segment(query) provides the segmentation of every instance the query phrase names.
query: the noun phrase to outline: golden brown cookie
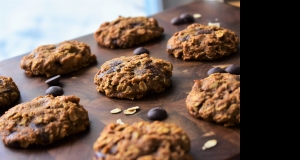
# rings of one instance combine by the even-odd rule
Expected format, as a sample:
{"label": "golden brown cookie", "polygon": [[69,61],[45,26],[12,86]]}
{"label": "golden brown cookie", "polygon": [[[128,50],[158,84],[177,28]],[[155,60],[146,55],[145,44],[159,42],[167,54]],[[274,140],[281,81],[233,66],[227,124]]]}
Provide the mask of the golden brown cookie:
{"label": "golden brown cookie", "polygon": [[136,122],[131,125],[125,124],[110,124],[105,127],[98,138],[94,143],[93,148],[95,153],[94,160],[117,160],[121,159],[132,160],[188,160],[194,159],[187,153],[189,153],[191,145],[190,139],[186,132],[181,128],[174,124],[166,123],[158,121],[151,122],[140,121],[142,122]]}
{"label": "golden brown cookie", "polygon": [[238,36],[233,31],[223,28],[215,26],[208,26],[196,23],[190,25],[185,29],[174,33],[172,37],[168,40],[166,49],[167,53],[174,55],[177,58],[181,58],[184,60],[213,60],[225,57],[237,51],[239,40]]}
{"label": "golden brown cookie", "polygon": [[107,97],[112,98],[138,99],[140,99],[145,96],[149,92],[154,92],[159,93],[164,91],[167,87],[171,85],[171,80],[173,65],[169,62],[162,59],[151,57],[147,54],[143,54],[139,55],[131,56],[127,57],[123,56],[118,58],[115,58],[105,62],[101,67],[94,77],[94,82],[97,86],[97,91],[105,93]]}
{"label": "golden brown cookie", "polygon": [[87,66],[96,61],[96,56],[91,53],[90,46],[86,43],[75,41],[65,41],[56,45],[56,44],[43,45],[38,47],[28,55],[23,57],[20,62],[20,67],[26,71],[24,72],[30,76],[37,75],[46,75],[47,78],[52,76],[66,74],[71,72],[76,71]]}
{"label": "golden brown cookie", "polygon": [[25,102],[15,106],[5,112],[5,114],[0,117],[0,131],[4,144],[10,147],[17,148],[26,148],[33,144],[40,145],[47,145],[59,140],[67,136],[86,130],[89,126],[89,119],[87,110],[83,106],[79,104],[80,99],[77,97],[72,95],[70,96],[59,96],[55,97],[51,95],[47,95],[45,96],[39,96],[28,102]]}
{"label": "golden brown cookie", "polygon": [[0,108],[3,108],[8,107],[18,100],[20,97],[20,92],[17,86],[11,77],[1,76],[0,77]]}
{"label": "golden brown cookie", "polygon": [[214,123],[222,124],[227,127],[230,126],[236,126],[240,125],[240,75],[236,75],[228,73],[213,73],[207,77],[199,80],[195,80],[191,91],[188,95],[186,101],[186,106],[190,114],[195,117],[211,122],[216,122]]}
{"label": "golden brown cookie", "polygon": [[115,20],[110,22],[106,22],[100,25],[100,27],[96,30],[94,34],[94,38],[98,43],[100,45],[111,49],[118,48],[128,48],[152,40],[161,36],[164,31],[164,28],[158,25],[157,19],[140,16],[136,17],[124,17],[120,16]]}

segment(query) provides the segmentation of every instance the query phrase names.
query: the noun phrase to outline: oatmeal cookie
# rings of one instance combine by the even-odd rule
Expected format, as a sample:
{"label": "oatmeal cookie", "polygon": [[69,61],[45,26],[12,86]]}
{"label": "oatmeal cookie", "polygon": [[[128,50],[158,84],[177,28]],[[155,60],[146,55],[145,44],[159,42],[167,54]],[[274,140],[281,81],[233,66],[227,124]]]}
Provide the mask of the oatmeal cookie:
{"label": "oatmeal cookie", "polygon": [[154,92],[159,93],[164,91],[167,87],[171,85],[171,80],[173,65],[169,62],[162,59],[150,57],[148,54],[143,54],[126,57],[124,56],[107,61],[104,63],[94,77],[94,82],[97,86],[96,89],[100,92],[105,92],[106,96],[110,98],[115,98],[136,99],[140,99],[144,96],[149,92]]}
{"label": "oatmeal cookie", "polygon": [[198,118],[208,121],[217,123],[222,124],[227,127],[232,126],[238,126],[240,123],[240,75],[236,75],[228,73],[213,73],[207,77],[199,80],[195,80],[191,91],[188,95],[186,101],[186,107],[191,115]]}
{"label": "oatmeal cookie", "polygon": [[93,148],[95,153],[94,160],[115,160],[119,159],[134,160],[188,160],[193,159],[188,153],[190,150],[191,144],[190,139],[186,132],[181,128],[174,124],[155,121],[151,123],[149,122],[142,121],[140,122],[136,122],[131,125],[125,124],[110,124],[105,127],[98,138],[94,143]]}
{"label": "oatmeal cookie", "polygon": [[39,96],[28,102],[22,103],[17,105],[5,112],[5,114],[0,117],[0,131],[4,144],[10,147],[15,148],[26,148],[32,144],[41,145],[47,145],[52,143],[67,136],[86,130],[89,125],[89,119],[87,110],[83,106],[79,104],[80,98],[72,95],[70,96],[59,96],[55,97],[51,95],[44,96]]}
{"label": "oatmeal cookie", "polygon": [[58,44],[43,45],[38,47],[28,55],[23,57],[20,62],[20,67],[26,71],[24,72],[30,76],[37,75],[46,75],[47,78],[52,76],[66,74],[80,69],[87,66],[92,63],[96,61],[96,56],[91,53],[90,46],[82,42],[80,42],[73,40],[75,41],[65,41]]}
{"label": "oatmeal cookie", "polygon": [[141,16],[135,17],[124,17],[120,16],[115,20],[110,22],[106,22],[100,25],[100,26],[94,33],[94,38],[98,43],[100,45],[111,49],[118,48],[128,48],[152,40],[161,36],[164,31],[163,27],[159,26],[157,20],[153,18],[149,18]]}
{"label": "oatmeal cookie", "polygon": [[177,58],[181,58],[184,60],[213,60],[225,57],[237,51],[239,40],[238,36],[233,31],[223,28],[215,26],[208,26],[196,23],[190,25],[185,29],[174,33],[172,37],[168,40],[166,49],[167,53],[174,55]]}
{"label": "oatmeal cookie", "polygon": [[0,77],[0,108],[8,107],[9,106],[15,102],[20,98],[20,92],[17,86],[11,77],[1,76]]}

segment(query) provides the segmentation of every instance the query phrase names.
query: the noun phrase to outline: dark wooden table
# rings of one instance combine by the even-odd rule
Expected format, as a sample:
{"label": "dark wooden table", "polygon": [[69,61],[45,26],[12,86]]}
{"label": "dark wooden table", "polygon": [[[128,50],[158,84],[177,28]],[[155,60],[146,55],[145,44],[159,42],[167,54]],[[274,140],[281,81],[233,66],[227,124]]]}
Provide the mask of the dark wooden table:
{"label": "dark wooden table", "polygon": [[[204,62],[194,61],[184,61],[166,53],[166,45],[167,41],[174,33],[187,27],[187,24],[174,26],[169,22],[172,18],[186,12],[191,14],[198,13],[203,17],[196,19],[196,23],[208,24],[208,22],[214,22],[217,18],[220,26],[235,31],[240,37],[240,8],[223,3],[208,1],[197,1],[185,5],[170,9],[152,16],[157,19],[160,25],[164,27],[165,31],[163,37],[154,41],[128,49],[109,49],[98,46],[94,39],[92,34],[77,38],[76,40],[84,42],[90,45],[92,51],[97,57],[97,63],[73,73],[62,76],[61,84],[64,90],[64,95],[75,95],[81,98],[80,102],[88,111],[91,125],[88,131],[76,135],[72,135],[60,141],[48,146],[44,146],[25,149],[13,149],[6,147],[0,140],[0,160],[18,160],[25,159],[36,160],[40,159],[45,160],[64,160],[68,159],[79,160],[88,160],[93,158],[93,151],[92,146],[102,130],[107,124],[114,123],[120,118],[123,122],[130,124],[138,121],[149,121],[146,116],[147,111],[154,107],[162,107],[167,110],[169,117],[163,121],[169,123],[174,123],[183,128],[189,134],[191,141],[191,149],[190,153],[195,159],[210,160],[240,159],[240,127],[229,128],[216,124],[211,123],[192,117],[188,112],[185,106],[185,101],[187,96],[190,91],[195,79],[200,79],[206,77],[208,69],[214,66],[233,64],[240,64],[240,49],[234,54],[221,60]],[[147,48],[150,52],[150,56],[163,59],[172,63],[173,65],[172,87],[162,93],[158,94],[149,95],[140,100],[135,100],[109,99],[103,94],[96,91],[96,87],[93,82],[94,76],[102,64],[106,61],[116,57],[133,55],[133,50],[140,46]],[[20,55],[0,62],[0,75],[12,77],[18,86],[21,93],[21,97],[18,103],[26,102],[40,95],[44,95],[48,85],[45,83],[46,77],[28,77],[20,67],[20,60],[25,55]],[[110,110],[119,107],[124,109],[138,105],[140,109],[135,115],[111,114]],[[202,150],[203,143],[211,139],[217,139],[218,143],[215,147],[206,150]],[[2,115],[5,110],[1,110],[0,115]]]}

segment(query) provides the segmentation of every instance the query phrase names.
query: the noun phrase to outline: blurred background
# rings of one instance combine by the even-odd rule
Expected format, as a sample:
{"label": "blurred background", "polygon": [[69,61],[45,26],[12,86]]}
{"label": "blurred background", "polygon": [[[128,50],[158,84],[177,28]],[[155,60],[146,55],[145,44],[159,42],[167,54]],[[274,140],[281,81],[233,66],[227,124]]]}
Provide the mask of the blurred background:
{"label": "blurred background", "polygon": [[[120,15],[125,16],[149,16],[170,8],[197,0],[0,0],[0,61],[6,59],[30,52],[40,45],[51,44],[58,43],[62,41],[77,38],[94,32],[103,22],[115,20]],[[223,2],[223,0],[214,0],[217,1]]]}

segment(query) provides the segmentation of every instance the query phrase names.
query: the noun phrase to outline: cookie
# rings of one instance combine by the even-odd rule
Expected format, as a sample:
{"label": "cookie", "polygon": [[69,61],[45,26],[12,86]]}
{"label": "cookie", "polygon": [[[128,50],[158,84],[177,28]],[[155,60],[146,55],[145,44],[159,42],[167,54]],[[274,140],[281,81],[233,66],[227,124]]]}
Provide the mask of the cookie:
{"label": "cookie", "polygon": [[31,100],[32,101],[22,103],[13,107],[7,111],[0,118],[0,131],[3,141],[5,145],[13,148],[26,148],[32,145],[47,145],[64,138],[64,137],[81,132],[85,130],[89,127],[89,119],[87,110],[83,106],[79,104],[80,98],[72,95],[70,96],[61,96],[55,97],[51,95],[44,96],[39,96]]}
{"label": "cookie", "polygon": [[171,85],[171,80],[173,65],[169,62],[162,59],[151,57],[147,54],[142,54],[128,57],[124,56],[117,58],[112,59],[104,63],[94,77],[94,82],[96,86],[97,91],[104,92],[107,97],[112,98],[130,99],[132,100],[136,99],[140,99],[150,92],[160,93],[164,91],[167,87]]}
{"label": "cookie", "polygon": [[215,26],[208,26],[196,23],[190,25],[185,29],[174,33],[172,37],[168,40],[166,49],[167,53],[173,55],[177,58],[181,58],[184,60],[213,60],[222,58],[228,56],[237,51],[239,40],[238,36],[233,31],[223,28]]}
{"label": "cookie", "polygon": [[87,66],[96,61],[96,55],[92,54],[89,45],[82,42],[80,42],[73,40],[75,41],[65,41],[58,44],[54,44],[44,45],[38,47],[28,55],[22,57],[20,63],[20,67],[26,71],[24,72],[30,76],[37,75],[44,75],[47,77],[58,75],[66,74],[71,72],[76,71]]}
{"label": "cookie", "polygon": [[163,160],[167,159],[172,160],[188,160],[193,158],[188,154],[190,150],[191,144],[190,139],[186,132],[181,128],[174,124],[155,121],[153,123],[142,121],[140,122],[136,122],[131,125],[125,124],[110,124],[106,126],[100,134],[100,135],[94,143],[93,148],[95,153],[94,160],[115,160],[119,159],[134,160],[140,159],[155,160]]}
{"label": "cookie", "polygon": [[17,86],[11,77],[1,76],[0,77],[0,108],[4,108],[8,107],[17,101],[20,97],[20,92]]}
{"label": "cookie", "polygon": [[157,20],[153,18],[149,18],[141,16],[135,17],[124,17],[120,16],[115,20],[110,22],[106,22],[100,25],[100,26],[94,33],[94,38],[101,46],[113,49],[118,48],[128,48],[140,44],[150,41],[161,36],[164,32],[164,28],[158,25]]}
{"label": "cookie", "polygon": [[200,119],[211,122],[214,122],[218,124],[221,124],[227,127],[234,126],[240,126],[240,75],[236,75],[228,73],[213,73],[207,77],[199,80],[194,80],[194,84],[191,91],[188,95],[186,99],[186,107],[191,115]]}

